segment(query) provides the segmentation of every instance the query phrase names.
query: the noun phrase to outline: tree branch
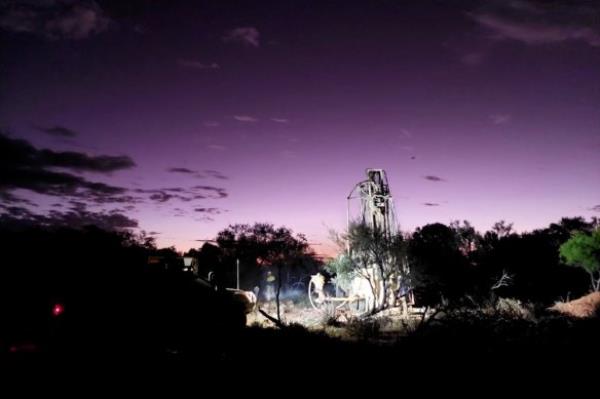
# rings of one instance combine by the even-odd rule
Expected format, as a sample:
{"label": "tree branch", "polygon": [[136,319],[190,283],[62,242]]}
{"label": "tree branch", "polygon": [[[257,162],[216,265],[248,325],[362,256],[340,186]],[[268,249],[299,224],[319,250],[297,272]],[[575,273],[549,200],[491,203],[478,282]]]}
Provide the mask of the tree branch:
{"label": "tree branch", "polygon": [[285,328],[285,325],[275,317],[271,316],[264,311],[262,309],[258,308],[258,311],[266,318],[270,321],[274,323],[277,327],[282,328],[282,329]]}

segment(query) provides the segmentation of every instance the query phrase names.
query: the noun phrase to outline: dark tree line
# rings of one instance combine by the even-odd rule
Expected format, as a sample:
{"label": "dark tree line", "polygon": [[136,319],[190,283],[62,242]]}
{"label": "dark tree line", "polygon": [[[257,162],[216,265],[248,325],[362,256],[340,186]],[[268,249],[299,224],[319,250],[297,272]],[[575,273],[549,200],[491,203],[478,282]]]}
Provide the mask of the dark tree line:
{"label": "dark tree line", "polygon": [[454,222],[448,226],[440,223],[430,224],[417,229],[409,238],[408,254],[414,275],[417,296],[421,303],[428,304],[438,303],[442,300],[457,300],[469,296],[476,299],[495,295],[548,304],[561,298],[578,297],[590,290],[589,278],[583,269],[566,267],[559,254],[560,247],[576,232],[588,234],[599,227],[597,218],[589,222],[580,217],[562,219],[546,228],[518,234],[512,230],[512,225],[502,222],[495,224],[491,230],[480,235],[467,221],[462,223]]}
{"label": "dark tree line", "polygon": [[[27,326],[28,320],[47,324],[50,304],[65,304],[65,320],[77,320],[77,329],[113,337],[126,334],[131,342],[149,342],[194,341],[194,332],[206,325],[197,316],[213,320],[238,312],[207,291],[199,289],[198,280],[182,270],[182,257],[172,248],[157,249],[151,238],[125,231],[108,231],[93,227],[78,228],[21,226],[17,223],[3,223],[0,227],[0,283],[1,307],[4,325],[25,326],[31,333],[48,330],[34,325]],[[444,225],[439,223],[426,225],[388,245],[369,247],[376,252],[383,248],[389,256],[380,259],[382,264],[392,259],[396,265],[408,262],[418,305],[437,304],[441,301],[486,300],[491,296],[511,297],[544,305],[562,299],[578,297],[590,291],[590,275],[597,283],[597,250],[591,250],[579,256],[576,249],[563,245],[574,236],[583,238],[582,242],[598,242],[598,219],[589,222],[581,218],[565,218],[543,229],[517,234],[507,223],[497,223],[490,231],[480,234],[467,222]],[[215,271],[224,287],[236,287],[236,263],[240,263],[240,289],[265,288],[265,274],[270,270],[276,277],[277,296],[291,289],[304,294],[311,275],[322,269],[322,263],[315,255],[305,237],[286,228],[259,223],[252,225],[234,225],[220,232],[216,238],[216,245],[208,244],[189,254],[198,258],[200,276]],[[583,267],[568,267],[567,264],[579,265],[581,257]],[[383,275],[394,274],[388,270],[380,268]],[[560,259],[563,252],[569,259]],[[73,333],[77,337],[86,335]]]}

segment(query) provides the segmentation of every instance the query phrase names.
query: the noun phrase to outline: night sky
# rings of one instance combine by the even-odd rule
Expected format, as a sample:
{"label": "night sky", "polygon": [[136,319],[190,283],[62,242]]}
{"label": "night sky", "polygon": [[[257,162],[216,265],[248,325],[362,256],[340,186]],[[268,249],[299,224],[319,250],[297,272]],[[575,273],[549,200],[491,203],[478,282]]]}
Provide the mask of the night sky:
{"label": "night sky", "polygon": [[158,244],[187,250],[231,223],[272,222],[306,234],[319,252],[328,252],[328,228],[343,229],[346,218],[346,197],[368,167],[387,169],[401,228],[408,231],[428,223],[467,219],[483,231],[502,218],[521,231],[543,227],[565,216],[600,216],[600,3],[596,1],[543,2],[527,1],[143,1],[0,1],[0,121],[2,149],[0,191],[0,212],[39,221],[58,219],[75,224],[79,218],[143,230],[156,236]]}

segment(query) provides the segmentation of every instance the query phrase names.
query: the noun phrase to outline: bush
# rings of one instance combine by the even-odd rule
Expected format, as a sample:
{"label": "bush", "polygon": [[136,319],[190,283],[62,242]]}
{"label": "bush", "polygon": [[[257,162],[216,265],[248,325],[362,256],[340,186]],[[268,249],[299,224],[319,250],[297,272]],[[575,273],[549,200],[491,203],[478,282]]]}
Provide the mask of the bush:
{"label": "bush", "polygon": [[353,318],[347,323],[345,327],[350,337],[358,338],[358,340],[365,341],[373,340],[379,338],[381,334],[381,321],[377,319],[371,319]]}

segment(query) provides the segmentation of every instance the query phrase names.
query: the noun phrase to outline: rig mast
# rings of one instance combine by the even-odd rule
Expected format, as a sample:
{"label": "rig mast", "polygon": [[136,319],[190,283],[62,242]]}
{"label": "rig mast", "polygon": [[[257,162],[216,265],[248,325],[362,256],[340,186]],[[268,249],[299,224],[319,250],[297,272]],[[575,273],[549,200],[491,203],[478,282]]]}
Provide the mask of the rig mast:
{"label": "rig mast", "polygon": [[360,199],[360,221],[374,230],[372,231],[378,231],[389,237],[397,232],[397,228],[394,203],[390,190],[385,170],[369,168],[366,172],[367,179],[356,184],[350,193],[347,198],[347,227],[349,228],[351,222],[350,209],[350,204],[353,199]]}

